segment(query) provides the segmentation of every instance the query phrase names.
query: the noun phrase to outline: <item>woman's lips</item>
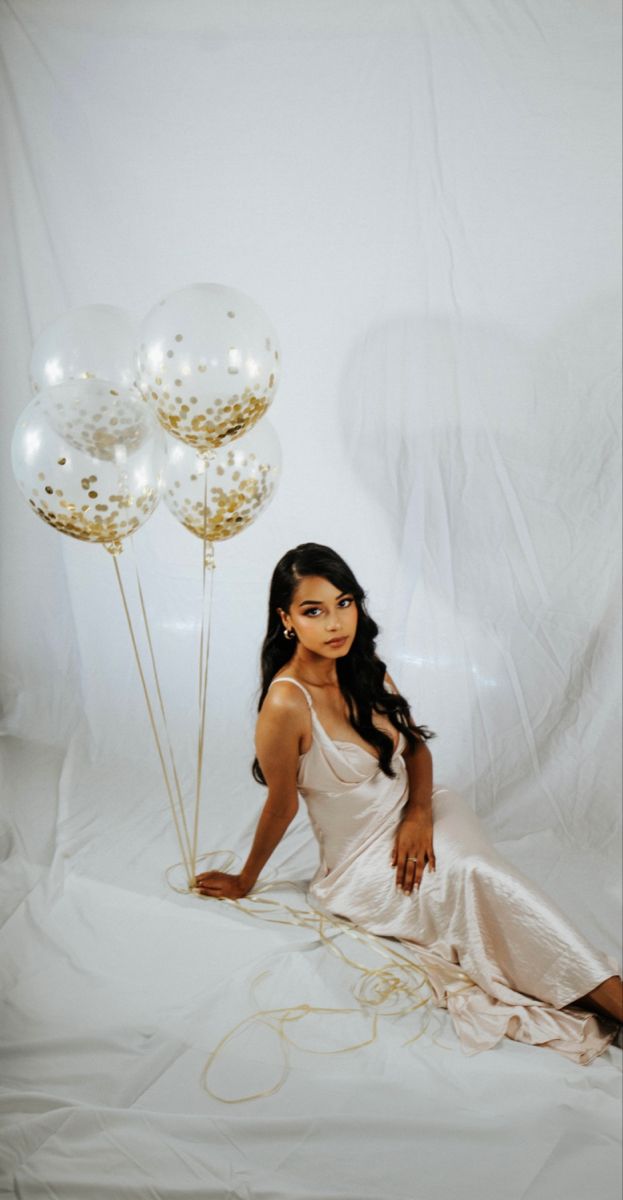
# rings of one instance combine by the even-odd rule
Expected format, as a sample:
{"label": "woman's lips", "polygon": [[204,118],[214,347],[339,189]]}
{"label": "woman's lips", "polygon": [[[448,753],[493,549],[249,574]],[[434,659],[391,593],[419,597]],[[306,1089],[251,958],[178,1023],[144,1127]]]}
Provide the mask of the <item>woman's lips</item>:
{"label": "woman's lips", "polygon": [[344,643],[348,639],[345,637],[340,638],[331,640],[327,644],[333,646],[338,646]]}

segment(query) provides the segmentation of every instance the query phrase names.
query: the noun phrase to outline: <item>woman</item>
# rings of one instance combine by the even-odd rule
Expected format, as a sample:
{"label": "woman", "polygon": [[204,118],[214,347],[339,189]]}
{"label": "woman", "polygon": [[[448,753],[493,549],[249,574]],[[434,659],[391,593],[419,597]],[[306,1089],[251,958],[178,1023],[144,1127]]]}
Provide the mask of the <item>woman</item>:
{"label": "woman", "polygon": [[320,863],[307,892],[313,907],[344,917],[372,933],[416,943],[438,1004],[447,1007],[467,1053],[491,1047],[504,1035],[534,1044],[546,1044],[575,1060],[587,1064],[611,1042],[623,1017],[623,981],[613,971],[615,960],[596,950],[537,886],[502,857],[490,843],[476,814],[458,794],[433,784],[429,729],[414,724],[407,701],[400,695],[374,648],[378,627],[365,608],[366,594],[343,559],[327,546],[307,542],[287,552],[277,564],[271,581],[267,631],[261,653],[262,682],[252,775],[270,789],[246,863],[238,876],[211,870],[196,876],[196,889],[209,897],[239,899],[248,893],[297,812],[301,793],[320,849]]}

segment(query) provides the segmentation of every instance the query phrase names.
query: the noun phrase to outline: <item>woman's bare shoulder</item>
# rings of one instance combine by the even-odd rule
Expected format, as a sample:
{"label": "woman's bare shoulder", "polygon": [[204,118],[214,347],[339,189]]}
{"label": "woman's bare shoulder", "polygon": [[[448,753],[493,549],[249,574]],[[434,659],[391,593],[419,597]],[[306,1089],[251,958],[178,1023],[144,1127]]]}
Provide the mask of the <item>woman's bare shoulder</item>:
{"label": "woman's bare shoulder", "polygon": [[299,688],[289,682],[284,681],[282,685],[270,687],[265,697],[257,719],[255,739],[258,752],[265,754],[274,752],[278,758],[289,753],[288,747],[293,746],[293,752],[300,753],[300,748],[308,734],[310,721],[305,697]]}
{"label": "woman's bare shoulder", "polygon": [[[298,727],[305,727],[308,721],[307,712],[307,700],[301,688],[289,680],[284,680],[276,686],[271,685],[266,694],[259,714],[277,721],[285,719],[289,721],[293,718]],[[280,677],[276,676],[273,683]]]}
{"label": "woman's bare shoulder", "polygon": [[293,704],[298,707],[306,705],[306,700],[302,690],[297,684],[292,682],[290,678],[283,678],[276,674],[269,686],[264,702],[265,703],[269,702],[276,707],[291,707]]}

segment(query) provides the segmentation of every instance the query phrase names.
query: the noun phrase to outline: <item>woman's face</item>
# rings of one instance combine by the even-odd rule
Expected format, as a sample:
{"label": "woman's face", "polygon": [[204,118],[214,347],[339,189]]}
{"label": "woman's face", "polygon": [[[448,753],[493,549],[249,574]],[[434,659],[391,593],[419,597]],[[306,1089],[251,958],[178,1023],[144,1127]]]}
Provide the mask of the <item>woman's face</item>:
{"label": "woman's face", "polygon": [[[294,629],[300,645],[309,651],[327,658],[336,658],[346,655],[351,648],[357,628],[358,612],[354,594],[350,592],[342,592],[326,579],[319,576],[307,576],[300,581],[293,596],[288,612],[278,610],[285,628]],[[341,639],[339,643],[331,644],[337,639]]]}

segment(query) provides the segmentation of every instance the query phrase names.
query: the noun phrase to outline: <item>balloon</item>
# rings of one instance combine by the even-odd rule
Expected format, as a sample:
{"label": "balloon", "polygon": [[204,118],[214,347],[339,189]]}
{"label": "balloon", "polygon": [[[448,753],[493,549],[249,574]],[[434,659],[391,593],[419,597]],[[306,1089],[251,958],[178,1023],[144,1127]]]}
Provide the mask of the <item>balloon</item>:
{"label": "balloon", "polygon": [[[163,496],[168,509],[190,532],[207,541],[221,541],[229,539],[247,528],[270,503],[277,485],[281,468],[281,448],[276,432],[267,418],[239,439],[233,445],[221,447],[207,459],[192,448],[167,437]],[[204,488],[207,501],[204,511]]]}
{"label": "balloon", "polygon": [[143,524],[155,509],[163,487],[164,435],[154,416],[137,389],[122,389],[102,380],[75,380],[46,389],[31,401],[17,421],[12,442],[12,466],[19,487],[35,513],[59,532],[84,541],[110,543],[116,553],[121,547],[121,540]]}
{"label": "balloon", "polygon": [[241,291],[215,283],[197,283],[174,292],[158,303],[147,315],[140,326],[138,360],[141,390],[153,407],[163,427],[177,438],[198,450],[206,450],[224,445],[240,436],[255,425],[271,404],[278,385],[280,357],[277,335],[267,316],[254,300]]}
{"label": "balloon", "polygon": [[96,378],[117,383],[124,387],[135,386],[137,381],[136,345],[138,329],[138,320],[121,308],[100,304],[71,309],[42,330],[36,341],[31,354],[30,375],[32,391],[36,394],[46,388],[74,379]]}

